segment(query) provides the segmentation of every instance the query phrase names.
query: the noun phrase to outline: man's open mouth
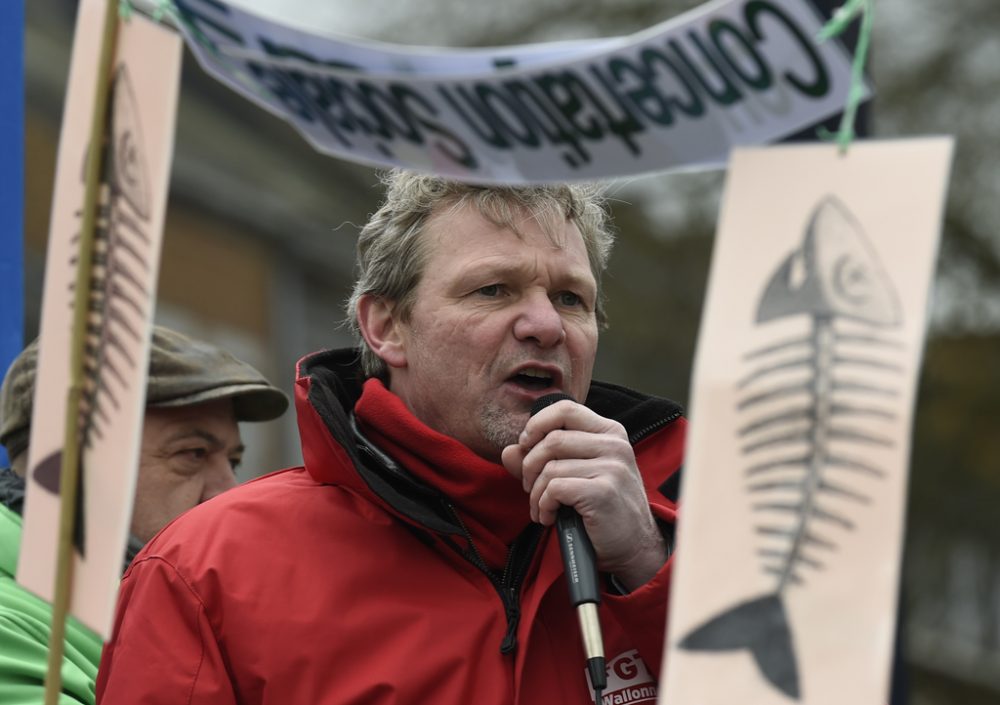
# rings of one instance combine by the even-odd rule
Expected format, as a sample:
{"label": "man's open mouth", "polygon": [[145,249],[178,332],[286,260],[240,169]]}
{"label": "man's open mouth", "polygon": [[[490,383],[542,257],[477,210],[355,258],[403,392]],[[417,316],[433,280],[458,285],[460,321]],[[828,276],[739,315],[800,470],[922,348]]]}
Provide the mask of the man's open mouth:
{"label": "man's open mouth", "polygon": [[554,375],[549,372],[532,368],[526,368],[513,376],[510,381],[519,386],[528,390],[537,391],[552,388],[554,381]]}

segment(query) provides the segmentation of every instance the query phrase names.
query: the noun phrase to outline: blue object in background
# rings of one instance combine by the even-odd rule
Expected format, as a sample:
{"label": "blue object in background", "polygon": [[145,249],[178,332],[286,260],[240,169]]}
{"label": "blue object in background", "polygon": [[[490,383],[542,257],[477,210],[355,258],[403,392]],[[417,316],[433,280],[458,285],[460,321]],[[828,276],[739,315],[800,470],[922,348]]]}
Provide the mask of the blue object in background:
{"label": "blue object in background", "polygon": [[[23,187],[24,87],[23,83],[24,17],[24,0],[1,0],[0,5],[0,371],[4,372],[23,346],[24,307],[23,252]],[[6,467],[8,463],[5,451],[0,446],[0,467]]]}

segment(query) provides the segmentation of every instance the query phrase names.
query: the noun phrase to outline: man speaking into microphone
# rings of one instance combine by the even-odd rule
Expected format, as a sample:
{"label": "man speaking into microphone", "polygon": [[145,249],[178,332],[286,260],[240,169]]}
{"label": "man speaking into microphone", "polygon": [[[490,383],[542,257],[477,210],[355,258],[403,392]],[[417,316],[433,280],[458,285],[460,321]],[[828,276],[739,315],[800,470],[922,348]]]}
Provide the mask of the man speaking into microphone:
{"label": "man speaking into microphone", "polygon": [[[599,192],[580,186],[482,187],[394,171],[386,177],[387,198],[359,235],[356,285],[348,304],[348,318],[358,335],[359,349],[319,351],[300,360],[297,371],[296,400],[304,466],[281,471],[231,491],[175,521],[148,544],[123,579],[114,633],[104,651],[96,690],[100,703],[469,705],[655,703],[665,627],[675,502],[667,488],[681,464],[684,422],[676,403],[591,379],[604,310],[600,284],[614,240]],[[578,539],[591,544],[597,594],[583,599],[599,624],[600,668],[571,591],[583,565],[575,552],[566,563],[555,526],[559,516],[577,519]],[[539,399],[558,393],[568,397],[532,412]]]}

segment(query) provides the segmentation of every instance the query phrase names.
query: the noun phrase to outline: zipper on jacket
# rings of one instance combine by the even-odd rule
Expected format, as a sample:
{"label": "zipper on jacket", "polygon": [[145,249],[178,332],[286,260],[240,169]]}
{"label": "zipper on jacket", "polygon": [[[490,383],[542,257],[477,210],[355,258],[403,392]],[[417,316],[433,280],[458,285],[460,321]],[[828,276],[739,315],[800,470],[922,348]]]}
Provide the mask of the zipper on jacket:
{"label": "zipper on jacket", "polygon": [[508,625],[507,631],[500,647],[500,654],[506,654],[513,652],[517,645],[516,633],[520,618],[520,591],[523,580],[540,540],[543,530],[541,525],[532,523],[519,535],[510,548],[500,585],[505,588],[508,599],[504,604]]}
{"label": "zipper on jacket", "polygon": [[507,628],[500,645],[500,653],[505,655],[515,651],[517,644],[516,634],[520,618],[520,591],[523,580],[542,534],[543,529],[541,525],[532,523],[518,536],[508,550],[503,572],[499,577],[486,563],[477,549],[470,533],[457,511],[449,501],[446,506],[461,529],[469,547],[468,551],[455,546],[460,554],[485,574],[499,595],[504,608]]}
{"label": "zipper on jacket", "polygon": [[641,429],[633,433],[629,437],[629,443],[633,446],[650,434],[672,422],[683,415],[681,411],[677,411],[669,416],[664,417]]}

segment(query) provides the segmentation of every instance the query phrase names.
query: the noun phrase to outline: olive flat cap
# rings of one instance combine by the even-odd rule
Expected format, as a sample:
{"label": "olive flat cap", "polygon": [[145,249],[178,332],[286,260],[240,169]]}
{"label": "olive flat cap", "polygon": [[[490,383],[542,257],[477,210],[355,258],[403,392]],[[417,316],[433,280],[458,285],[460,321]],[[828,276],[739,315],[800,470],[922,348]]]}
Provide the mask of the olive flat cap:
{"label": "olive flat cap", "polygon": [[[280,416],[288,409],[289,401],[284,392],[274,386],[256,369],[228,352],[208,343],[194,339],[162,326],[154,326],[151,343],[146,398],[146,406],[156,408],[185,406],[226,398],[232,399],[237,421],[268,421]],[[23,350],[9,368],[0,389],[0,444],[4,445],[12,459],[24,451],[29,441],[38,348],[37,338]]]}

